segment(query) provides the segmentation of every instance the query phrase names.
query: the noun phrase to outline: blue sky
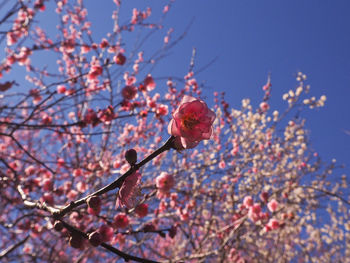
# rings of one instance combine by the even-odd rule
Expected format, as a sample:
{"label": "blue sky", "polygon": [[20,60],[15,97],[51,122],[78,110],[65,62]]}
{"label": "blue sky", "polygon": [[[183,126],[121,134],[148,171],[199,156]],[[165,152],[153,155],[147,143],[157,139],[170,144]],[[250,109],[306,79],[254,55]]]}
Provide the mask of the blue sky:
{"label": "blue sky", "polygon": [[[174,27],[174,36],[180,35],[193,20],[192,24],[186,36],[158,66],[154,73],[161,76],[184,76],[187,72],[193,46],[197,51],[195,71],[217,57],[216,61],[196,78],[199,82],[203,82],[211,89],[205,92],[208,97],[215,91],[225,91],[231,107],[240,108],[242,98],[250,98],[254,106],[258,106],[259,101],[263,95],[261,88],[266,81],[268,73],[272,74],[272,93],[271,108],[280,110],[288,106],[282,100],[282,94],[296,87],[295,75],[300,70],[308,76],[307,83],[311,85],[311,94],[318,98],[325,93],[327,97],[326,106],[320,109],[303,112],[307,120],[306,125],[310,132],[312,146],[326,160],[336,159],[341,163],[350,164],[350,136],[344,132],[350,129],[350,52],[350,1],[346,0],[333,1],[329,0],[221,0],[217,1],[201,0],[177,0],[172,7],[161,35],[154,35],[153,42],[148,42],[145,46],[146,54],[161,42],[169,27]],[[89,17],[93,23],[94,38],[97,42],[112,29],[111,11],[116,7],[112,0],[95,1],[87,0],[84,2],[89,12]],[[166,1],[154,0],[122,0],[121,21],[129,22],[133,6],[142,9],[151,6],[155,16],[160,13]],[[58,21],[48,7],[47,12],[42,13],[45,23],[40,25],[52,30]],[[130,37],[126,33],[125,40]]]}
{"label": "blue sky", "polygon": [[308,82],[311,86],[311,93],[317,97],[323,94],[327,96],[326,106],[318,110],[306,111],[304,115],[307,119],[306,125],[310,132],[312,145],[327,161],[334,157],[341,163],[350,164],[350,136],[343,132],[350,129],[350,59],[350,1],[311,0],[289,1],[266,0],[246,1],[216,1],[200,0],[196,1],[179,1],[175,3],[171,18],[175,28],[182,28],[195,16],[195,21],[181,47],[184,54],[190,54],[191,47],[197,47],[198,64],[205,64],[213,57],[218,56],[218,61],[200,75],[200,79],[205,81],[216,90],[225,91],[232,107],[240,107],[241,98],[248,97],[255,103],[262,97],[261,86],[265,83],[268,72],[272,73],[272,108],[280,109],[286,105],[281,99],[282,94],[295,87],[295,73],[301,71],[308,75]]}
{"label": "blue sky", "polygon": [[[197,51],[196,65],[198,69],[217,56],[217,61],[197,77],[199,81],[204,82],[214,90],[225,91],[231,107],[240,108],[242,98],[249,97],[256,106],[263,95],[260,88],[265,82],[269,71],[272,75],[272,94],[271,107],[279,110],[287,106],[282,100],[282,94],[296,87],[295,74],[300,70],[308,76],[307,83],[311,85],[311,94],[319,97],[324,94],[328,97],[325,107],[315,110],[308,110],[303,114],[307,119],[306,125],[310,132],[312,146],[326,160],[337,159],[340,163],[349,164],[350,148],[350,137],[344,130],[350,130],[350,19],[350,1],[344,0],[295,0],[291,1],[275,0],[248,0],[244,1],[228,0],[219,1],[199,0],[177,0],[165,22],[165,30],[173,26],[175,35],[182,33],[194,17],[194,21],[185,39],[177,46],[161,68],[162,74],[184,74],[187,70],[193,46]],[[127,0],[122,2],[125,19],[130,19],[130,8],[151,6],[154,12],[160,11],[164,1]],[[114,5],[107,4],[100,8],[100,15],[91,13],[91,18],[96,20],[96,26],[100,27],[110,17],[101,20],[101,14]],[[86,1],[87,7],[93,6],[98,7],[96,1]]]}

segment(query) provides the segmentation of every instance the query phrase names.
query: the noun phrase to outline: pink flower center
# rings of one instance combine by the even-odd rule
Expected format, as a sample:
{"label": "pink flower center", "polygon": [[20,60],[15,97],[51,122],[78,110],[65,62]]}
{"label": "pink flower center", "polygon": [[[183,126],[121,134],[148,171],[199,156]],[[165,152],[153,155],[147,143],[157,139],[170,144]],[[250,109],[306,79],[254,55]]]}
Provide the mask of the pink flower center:
{"label": "pink flower center", "polygon": [[199,123],[199,120],[195,117],[193,113],[189,113],[191,114],[185,114],[187,115],[183,116],[182,121],[183,126],[188,130],[193,129],[193,127]]}

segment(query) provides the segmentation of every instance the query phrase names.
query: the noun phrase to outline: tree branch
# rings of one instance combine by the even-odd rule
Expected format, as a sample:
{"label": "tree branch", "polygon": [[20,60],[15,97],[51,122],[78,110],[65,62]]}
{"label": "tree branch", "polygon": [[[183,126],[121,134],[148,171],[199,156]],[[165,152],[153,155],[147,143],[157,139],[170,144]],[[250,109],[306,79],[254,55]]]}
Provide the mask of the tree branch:
{"label": "tree branch", "polygon": [[5,257],[10,253],[15,250],[15,249],[19,247],[27,241],[30,236],[28,234],[25,238],[17,243],[6,249],[1,252],[0,253],[0,260]]}
{"label": "tree branch", "polygon": [[[158,263],[158,261],[151,260],[131,255],[121,251],[118,249],[105,243],[101,243],[100,246],[104,247],[107,250],[121,257],[127,261],[132,260],[136,262],[153,263]],[[85,233],[67,223],[61,219],[59,220],[66,229],[72,233],[78,234],[79,235],[85,239],[88,239],[88,235]]]}
{"label": "tree branch", "polygon": [[59,213],[55,213],[55,215],[54,216],[58,218],[62,217],[73,209],[83,204],[85,204],[87,199],[92,196],[99,196],[107,192],[117,188],[120,188],[126,178],[127,177],[136,171],[150,161],[162,153],[172,148],[175,137],[171,136],[165,143],[165,144],[148,156],[145,159],[138,163],[133,166],[131,166],[129,170],[113,182],[106,186],[87,196],[76,201],[71,202],[71,203],[62,209]]}

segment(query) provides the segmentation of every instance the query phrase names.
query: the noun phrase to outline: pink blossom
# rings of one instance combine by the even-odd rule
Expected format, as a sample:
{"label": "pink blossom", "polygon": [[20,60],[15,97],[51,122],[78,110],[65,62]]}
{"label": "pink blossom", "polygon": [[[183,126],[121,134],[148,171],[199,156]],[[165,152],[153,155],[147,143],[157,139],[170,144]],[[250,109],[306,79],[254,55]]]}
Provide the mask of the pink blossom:
{"label": "pink blossom", "polygon": [[81,47],[81,53],[84,54],[88,53],[91,49],[91,47],[85,44],[84,43]]}
{"label": "pink blossom", "polygon": [[33,249],[33,245],[31,244],[25,243],[25,244],[22,251],[27,254],[32,253]]}
{"label": "pink blossom", "polygon": [[137,94],[137,88],[134,86],[126,86],[122,89],[121,93],[124,99],[127,100],[131,100],[135,98]]}
{"label": "pink blossom", "polygon": [[135,206],[136,200],[139,193],[139,186],[141,178],[141,174],[138,172],[134,172],[134,173],[130,175],[124,180],[123,184],[119,190],[117,200],[117,206],[126,206],[127,208],[131,208]]}
{"label": "pink blossom", "polygon": [[88,79],[89,81],[94,80],[99,76],[102,75],[103,69],[101,66],[97,65],[92,65],[94,66],[91,66],[88,76]]}
{"label": "pink blossom", "polygon": [[141,218],[147,216],[148,212],[148,204],[143,203],[139,205],[135,208],[135,213]]}
{"label": "pink blossom", "polygon": [[98,114],[98,117],[102,122],[109,123],[114,119],[116,115],[114,114],[114,110],[113,106],[109,105],[106,109],[100,110]]}
{"label": "pink blossom", "polygon": [[129,225],[129,221],[128,217],[125,213],[121,213],[117,215],[114,218],[114,226],[117,228],[124,228],[128,226]]}
{"label": "pink blossom", "polygon": [[66,194],[68,195],[66,195],[68,199],[72,200],[76,199],[76,198],[78,194],[79,193],[75,190],[71,190]]}
{"label": "pink blossom", "polygon": [[100,121],[95,111],[94,110],[89,108],[85,114],[84,119],[84,120],[87,124],[91,124],[94,127],[99,124]]}
{"label": "pink blossom", "polygon": [[118,243],[120,248],[122,248],[124,245],[126,241],[126,238],[124,234],[120,233],[119,233],[115,235],[112,240],[112,244],[116,244]]}
{"label": "pink blossom", "polygon": [[131,25],[132,24],[136,24],[138,22],[140,15],[140,11],[138,11],[135,7],[132,11]]}
{"label": "pink blossom", "polygon": [[206,103],[200,100],[190,96],[185,95],[182,100],[177,110],[174,112],[173,117],[168,126],[168,133],[176,137],[180,137],[181,143],[184,148],[194,148],[201,141],[205,139],[209,139],[211,137],[213,129],[212,126],[216,116],[214,112],[207,107]]}
{"label": "pink blossom", "polygon": [[177,211],[180,218],[180,220],[184,221],[188,221],[189,219],[189,214],[187,210],[188,209],[185,209],[179,208],[178,211]]}
{"label": "pink blossom", "polygon": [[85,181],[81,181],[77,183],[76,187],[78,191],[82,193],[86,191],[88,188],[88,186],[86,182]]}
{"label": "pink blossom", "polygon": [[42,184],[43,190],[48,191],[52,191],[53,187],[53,181],[51,179],[47,178],[45,178],[42,182]]}
{"label": "pink blossom", "polygon": [[261,207],[259,203],[254,203],[251,209],[252,209],[252,212],[256,214],[260,214],[261,210]]}
{"label": "pink blossom", "polygon": [[118,53],[115,57],[114,55],[114,59],[113,57],[115,63],[119,65],[124,65],[126,61],[126,58],[122,53]]}
{"label": "pink blossom", "polygon": [[125,82],[126,86],[131,86],[135,84],[137,79],[136,78],[135,76],[130,76],[128,72],[124,73],[124,77],[123,75]]}
{"label": "pink blossom", "polygon": [[100,44],[100,48],[104,49],[105,48],[109,46],[109,44],[108,40],[104,38],[104,40],[103,38]]}
{"label": "pink blossom", "polygon": [[35,166],[32,165],[28,166],[25,170],[25,174],[28,176],[33,175],[36,171],[36,170]]}
{"label": "pink blossom", "polygon": [[271,218],[266,226],[268,227],[266,228],[269,228],[273,230],[278,229],[280,225],[278,220],[277,220],[273,218]]}
{"label": "pink blossom", "polygon": [[226,165],[226,164],[224,160],[221,160],[219,163],[219,168],[221,169],[225,169]]}
{"label": "pink blossom", "polygon": [[259,220],[260,218],[261,208],[260,204],[256,203],[255,203],[249,208],[248,217],[254,222],[255,222]]}
{"label": "pink blossom", "polygon": [[66,91],[66,87],[63,85],[58,85],[57,88],[57,93],[60,94],[64,94]]}
{"label": "pink blossom", "polygon": [[99,215],[99,214],[101,211],[101,207],[99,207],[94,209],[90,207],[88,207],[87,212],[92,215],[97,215],[95,216]]}
{"label": "pink blossom", "polygon": [[167,13],[168,12],[170,8],[169,9],[169,5],[165,5],[167,6],[164,6],[163,11],[163,13]]}
{"label": "pink blossom", "polygon": [[47,192],[45,193],[44,193],[41,199],[41,200],[45,202],[49,205],[53,205],[54,203],[54,198],[52,194],[48,192]]}
{"label": "pink blossom", "polygon": [[156,179],[156,185],[159,191],[159,193],[160,197],[164,195],[168,195],[170,190],[174,185],[175,182],[174,179],[173,175],[169,174],[165,172],[161,172],[161,173]]}
{"label": "pink blossom", "polygon": [[278,202],[274,199],[272,199],[267,205],[268,209],[272,212],[275,212],[277,210],[278,206]]}
{"label": "pink blossom", "polygon": [[102,225],[98,230],[98,231],[101,235],[102,237],[102,241],[104,242],[108,242],[112,240],[114,233],[113,228],[112,228],[107,225]]}
{"label": "pink blossom", "polygon": [[83,171],[79,168],[78,168],[73,171],[73,175],[74,177],[78,177],[83,175]]}
{"label": "pink blossom", "polygon": [[268,199],[268,192],[264,191],[260,194],[260,198],[263,202],[267,203]]}
{"label": "pink blossom", "polygon": [[269,104],[267,102],[264,102],[260,103],[260,109],[264,112],[266,112],[269,108]]}
{"label": "pink blossom", "polygon": [[161,104],[159,105],[158,106],[156,110],[156,114],[162,116],[167,115],[168,113],[168,106],[166,105]]}
{"label": "pink blossom", "polygon": [[243,201],[243,205],[247,206],[245,207],[249,207],[253,206],[253,200],[251,196],[246,196]]}
{"label": "pink blossom", "polygon": [[149,73],[146,78],[144,80],[144,85],[147,89],[149,91],[153,90],[156,86],[156,84],[153,78]]}

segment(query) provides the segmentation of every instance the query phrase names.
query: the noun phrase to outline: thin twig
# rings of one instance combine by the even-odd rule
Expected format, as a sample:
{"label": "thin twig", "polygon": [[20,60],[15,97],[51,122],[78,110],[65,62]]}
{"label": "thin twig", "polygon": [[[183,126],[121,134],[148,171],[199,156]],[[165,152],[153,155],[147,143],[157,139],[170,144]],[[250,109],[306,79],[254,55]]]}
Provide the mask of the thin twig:
{"label": "thin twig", "polygon": [[15,249],[19,247],[27,241],[30,236],[28,234],[25,238],[17,243],[6,249],[1,252],[0,253],[0,259],[4,258],[5,257],[10,253],[15,250]]}

